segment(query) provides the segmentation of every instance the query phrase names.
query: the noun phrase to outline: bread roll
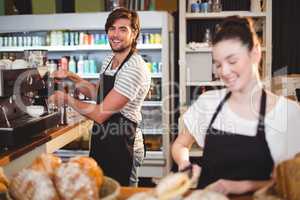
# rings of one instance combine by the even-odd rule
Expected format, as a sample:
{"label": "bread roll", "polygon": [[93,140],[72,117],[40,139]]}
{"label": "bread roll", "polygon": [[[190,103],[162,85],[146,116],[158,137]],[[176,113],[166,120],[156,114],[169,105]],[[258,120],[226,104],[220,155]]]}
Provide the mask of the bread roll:
{"label": "bread roll", "polygon": [[1,183],[7,187],[9,183],[9,182],[3,171],[3,170],[0,166],[0,183]]}
{"label": "bread roll", "polygon": [[154,192],[157,197],[161,200],[166,200],[174,198],[184,194],[190,187],[191,186],[191,182],[189,179],[188,175],[185,173],[177,173],[173,174],[170,174],[163,178],[158,184]]}
{"label": "bread roll", "polygon": [[277,166],[275,171],[276,175],[276,190],[280,196],[281,196],[286,199],[291,200],[299,200],[300,198],[300,189],[299,191],[300,185],[300,157],[298,156],[293,159],[288,160],[284,161]]}
{"label": "bread roll", "polygon": [[[0,182],[0,193],[7,192],[8,188],[7,187],[4,183]],[[0,199],[1,199],[1,198],[0,197]]]}
{"label": "bread roll", "polygon": [[90,176],[88,176],[86,172],[82,170],[79,164],[74,162],[70,162],[66,163],[63,163],[55,172],[54,177],[54,181],[59,194],[62,199],[67,200],[98,200],[99,198],[99,189],[96,185],[95,181],[92,180]]}
{"label": "bread roll", "polygon": [[53,175],[55,170],[60,166],[62,162],[60,158],[52,154],[42,154],[34,160],[30,167],[32,169],[37,171],[41,171],[45,172],[52,177]]}
{"label": "bread roll", "polygon": [[71,159],[70,158],[70,162],[78,163],[80,166],[82,170],[86,171],[86,172],[90,177],[91,179],[95,181],[97,187],[100,189],[104,181],[104,177],[103,172],[99,166],[97,164],[95,160],[89,157],[83,156],[79,156],[81,157],[75,157]]}
{"label": "bread roll", "polygon": [[17,200],[42,200],[40,199],[47,200],[59,200],[59,197],[51,180],[47,173],[39,171],[36,171],[32,169],[23,169],[14,176],[9,186],[9,192],[14,199]]}
{"label": "bread roll", "polygon": [[183,199],[186,200],[230,200],[227,197],[222,194],[212,191],[208,190],[207,190],[197,190],[193,192],[190,195]]}

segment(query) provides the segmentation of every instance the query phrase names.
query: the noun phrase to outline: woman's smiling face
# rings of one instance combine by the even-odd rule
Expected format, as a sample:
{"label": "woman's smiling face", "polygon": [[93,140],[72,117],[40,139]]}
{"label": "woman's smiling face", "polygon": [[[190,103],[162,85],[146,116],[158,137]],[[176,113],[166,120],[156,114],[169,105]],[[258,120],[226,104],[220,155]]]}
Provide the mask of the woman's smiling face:
{"label": "woman's smiling face", "polygon": [[227,88],[233,92],[236,91],[241,91],[247,88],[248,85],[255,79],[256,75],[253,65],[255,60],[254,57],[253,50],[250,51],[247,46],[243,44],[239,39],[226,39],[228,40],[223,40],[219,42],[213,46],[213,62],[219,76],[223,81]]}

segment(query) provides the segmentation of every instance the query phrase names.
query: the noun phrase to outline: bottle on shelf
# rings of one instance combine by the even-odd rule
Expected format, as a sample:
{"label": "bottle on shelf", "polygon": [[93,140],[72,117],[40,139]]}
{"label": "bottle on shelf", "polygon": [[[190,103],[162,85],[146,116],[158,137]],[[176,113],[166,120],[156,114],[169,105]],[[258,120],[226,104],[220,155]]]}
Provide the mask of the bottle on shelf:
{"label": "bottle on shelf", "polygon": [[76,63],[73,56],[70,56],[69,64],[68,65],[69,71],[74,72],[72,73],[76,73]]}
{"label": "bottle on shelf", "polygon": [[214,12],[221,12],[222,11],[222,7],[221,0],[214,0],[212,8],[213,13]]}
{"label": "bottle on shelf", "polygon": [[208,44],[209,47],[211,44],[212,36],[211,38],[211,33],[209,28],[206,28],[204,36],[203,42]]}
{"label": "bottle on shelf", "polygon": [[88,58],[84,59],[84,66],[83,73],[86,74],[90,73],[90,67]]}
{"label": "bottle on shelf", "polygon": [[208,12],[212,12],[213,4],[212,0],[208,0]]}
{"label": "bottle on shelf", "polygon": [[97,73],[97,68],[96,61],[94,59],[90,59],[89,61],[90,73],[95,73],[93,74]]}
{"label": "bottle on shelf", "polygon": [[83,55],[81,55],[80,54],[79,59],[77,63],[77,73],[82,74],[84,73],[84,64]]}
{"label": "bottle on shelf", "polygon": [[69,37],[69,32],[67,31],[66,30],[63,34],[63,45],[65,46],[69,46],[70,36]]}

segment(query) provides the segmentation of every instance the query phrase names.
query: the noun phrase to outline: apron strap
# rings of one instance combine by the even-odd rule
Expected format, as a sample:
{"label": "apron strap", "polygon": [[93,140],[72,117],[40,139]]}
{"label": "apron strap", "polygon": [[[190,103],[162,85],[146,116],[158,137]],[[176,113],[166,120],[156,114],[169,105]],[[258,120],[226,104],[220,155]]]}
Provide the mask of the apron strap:
{"label": "apron strap", "polygon": [[267,98],[265,90],[263,88],[262,93],[260,103],[259,120],[257,128],[257,135],[263,137],[264,137],[265,124],[264,121],[266,110],[266,104]]}
{"label": "apron strap", "polygon": [[231,92],[228,92],[220,103],[216,109],[216,110],[209,124],[208,129],[210,129],[218,114],[221,110],[224,104],[228,99],[231,95]]}
{"label": "apron strap", "polygon": [[[113,58],[112,56],[111,60],[110,60],[102,74],[99,76],[101,76],[100,79],[100,83],[97,90],[97,97],[96,101],[98,105],[99,104],[104,100],[103,94],[101,94],[101,90],[100,90],[104,83],[103,80],[105,73],[108,68],[112,62]],[[130,51],[126,57],[122,62],[120,66],[118,68],[113,77],[116,77],[117,74],[124,65],[130,58],[134,52],[135,51],[131,50]]]}

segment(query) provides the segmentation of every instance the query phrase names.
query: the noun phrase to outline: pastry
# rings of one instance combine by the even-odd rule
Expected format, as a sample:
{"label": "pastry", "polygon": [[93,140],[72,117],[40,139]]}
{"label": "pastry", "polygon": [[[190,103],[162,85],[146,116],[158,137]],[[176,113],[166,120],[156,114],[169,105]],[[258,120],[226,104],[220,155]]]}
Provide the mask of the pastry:
{"label": "pastry", "polygon": [[38,171],[43,171],[45,172],[52,177],[55,170],[60,166],[62,162],[60,158],[52,154],[42,154],[34,160],[30,167],[32,169]]}
{"label": "pastry", "polygon": [[195,191],[190,194],[190,195],[183,199],[186,200],[230,200],[227,197],[222,194],[212,191],[208,190],[207,190],[195,190]]}
{"label": "pastry", "polygon": [[95,181],[83,170],[82,169],[78,163],[74,162],[70,162],[66,163],[63,163],[55,172],[54,177],[54,181],[58,192],[60,196],[63,200],[74,200],[72,199],[81,200],[98,200],[99,198],[99,189],[96,185]]}
{"label": "pastry", "polygon": [[300,196],[300,189],[299,191],[300,185],[300,157],[298,156],[293,159],[287,160],[282,162],[277,166],[275,171],[276,175],[276,186],[276,190],[279,195],[284,198],[290,200],[299,200]]}
{"label": "pastry", "polygon": [[5,186],[7,187],[9,183],[9,182],[4,173],[2,168],[0,166],[0,183],[1,183]]}
{"label": "pastry", "polygon": [[47,200],[59,200],[59,197],[57,193],[54,185],[47,173],[30,169],[23,169],[14,176],[9,186],[9,192],[14,199],[17,200],[42,200],[40,199]]}
{"label": "pastry", "polygon": [[0,182],[0,193],[7,192],[7,187],[4,183]]}
{"label": "pastry", "polygon": [[183,194],[190,188],[191,184],[191,182],[187,174],[182,172],[180,173],[178,173],[170,174],[165,177],[159,182],[154,191],[155,195],[161,200],[166,200],[171,199],[175,197],[177,197]]}
{"label": "pastry", "polygon": [[81,157],[75,157],[71,159],[70,158],[70,162],[74,162],[79,164],[83,171],[84,169],[90,177],[95,181],[97,187],[100,189],[104,181],[104,177],[103,172],[99,166],[97,164],[95,160],[89,157],[83,156],[79,156]]}

